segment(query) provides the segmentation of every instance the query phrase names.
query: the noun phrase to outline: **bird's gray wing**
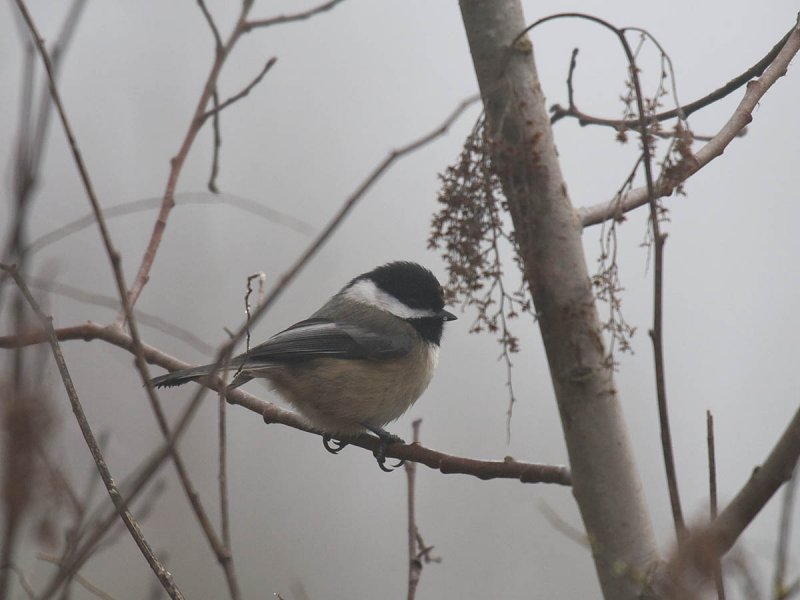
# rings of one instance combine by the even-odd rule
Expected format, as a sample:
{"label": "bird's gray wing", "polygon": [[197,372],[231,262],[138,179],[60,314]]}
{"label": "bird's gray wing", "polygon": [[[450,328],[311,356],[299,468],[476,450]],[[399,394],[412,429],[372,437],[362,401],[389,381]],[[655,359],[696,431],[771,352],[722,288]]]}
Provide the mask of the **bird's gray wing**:
{"label": "bird's gray wing", "polygon": [[381,331],[371,330],[362,326],[332,321],[324,318],[312,318],[300,322],[281,332],[237,358],[242,358],[245,367],[267,363],[300,361],[324,357],[344,359],[384,359],[404,356],[410,351],[413,338],[400,329]]}

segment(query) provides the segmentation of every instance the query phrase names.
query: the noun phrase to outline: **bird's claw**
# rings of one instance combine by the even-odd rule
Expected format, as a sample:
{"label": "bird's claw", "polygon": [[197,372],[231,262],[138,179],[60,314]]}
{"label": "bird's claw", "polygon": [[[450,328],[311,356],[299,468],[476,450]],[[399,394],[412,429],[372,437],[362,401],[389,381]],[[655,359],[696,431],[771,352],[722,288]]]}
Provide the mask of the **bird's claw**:
{"label": "bird's claw", "polygon": [[339,440],[335,440],[329,435],[325,434],[323,437],[323,445],[327,451],[333,454],[337,454],[345,447],[350,444],[347,442]]}
{"label": "bird's claw", "polygon": [[[405,460],[398,458],[398,462],[390,467],[385,466],[386,458],[385,454],[388,446],[391,443],[397,443],[395,442],[388,442],[382,439],[378,448],[374,453],[374,455],[378,464],[379,468],[385,472],[391,472],[405,464]],[[399,443],[403,443],[401,439]]]}
{"label": "bird's claw", "polygon": [[398,459],[398,462],[390,467],[386,467],[386,452],[389,445],[397,443],[404,444],[404,440],[398,436],[394,435],[379,427],[365,426],[379,437],[380,443],[374,454],[379,468],[385,472],[391,472],[405,464],[404,459]]}

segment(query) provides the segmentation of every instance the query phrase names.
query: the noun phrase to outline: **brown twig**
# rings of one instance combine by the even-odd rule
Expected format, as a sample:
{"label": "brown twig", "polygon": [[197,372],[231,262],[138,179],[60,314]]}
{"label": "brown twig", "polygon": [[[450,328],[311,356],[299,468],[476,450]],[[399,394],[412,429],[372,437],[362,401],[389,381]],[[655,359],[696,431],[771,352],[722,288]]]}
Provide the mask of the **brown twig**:
{"label": "brown twig", "polygon": [[[268,19],[248,21],[247,17],[253,5],[253,0],[243,0],[239,16],[227,40],[223,45],[218,31],[203,1],[198,3],[214,34],[216,47],[215,58],[213,62],[185,136],[177,153],[171,160],[171,168],[157,219],[135,278],[127,296],[131,306],[135,305],[147,281],[165,230],[168,217],[174,205],[174,200],[177,183],[185,161],[199,131],[210,116],[219,114],[219,110],[229,105],[245,95],[256,85],[271,67],[275,59],[268,61],[261,73],[243,92],[222,103],[218,109],[206,110],[217,87],[218,78],[226,60],[240,37],[255,28],[260,28],[307,19],[333,8],[344,0],[333,0],[317,7],[297,14],[280,16]],[[120,315],[119,323],[124,315]]]}
{"label": "brown twig", "polygon": [[308,10],[293,14],[287,15],[282,15],[264,19],[248,21],[244,24],[244,30],[249,31],[255,28],[262,28],[275,25],[283,24],[305,20],[322,13],[330,10],[344,0],[329,0],[329,1]]}
{"label": "brown twig", "polygon": [[[39,600],[45,600],[55,594],[64,581],[72,577],[95,552],[103,539],[119,518],[113,508],[106,516],[98,515],[80,526],[73,536],[81,542],[66,554],[62,563],[62,567],[48,583]],[[171,437],[163,443],[161,447],[151,454],[119,487],[124,497],[124,504],[129,507],[144,490],[146,485],[159,470],[163,464],[170,456],[170,448],[174,446],[185,431],[200,405],[199,399],[187,404],[172,430]],[[90,487],[89,486],[83,503],[88,505]],[[104,329],[111,333],[119,331],[110,327]]]}
{"label": "brown twig", "polygon": [[223,47],[222,40],[216,23],[206,5],[204,0],[197,0],[198,5],[213,35],[215,43],[215,49],[216,53],[220,53]]}
{"label": "brown twig", "polygon": [[622,46],[628,62],[629,74],[635,94],[638,117],[638,128],[640,135],[646,183],[647,198],[650,208],[650,222],[655,246],[653,326],[649,333],[653,342],[656,377],[656,386],[662,446],[670,500],[676,532],[679,542],[684,539],[686,532],[677,484],[677,478],[671,439],[666,392],[666,381],[664,371],[663,334],[663,252],[666,235],[660,231],[660,213],[652,169],[648,121],[634,54],[625,37],[624,31],[597,17],[581,13],[562,13],[538,21],[523,31],[517,39],[538,24],[557,18],[576,18],[590,21],[610,30],[616,35]]}
{"label": "brown twig", "polygon": [[277,57],[271,57],[266,63],[260,72],[243,90],[220,103],[215,102],[215,106],[207,111],[202,115],[201,119],[205,120],[212,116],[216,116],[221,111],[248,95],[253,88],[258,84],[277,61]]}
{"label": "brown twig", "polygon": [[30,600],[38,600],[30,581],[27,577],[22,569],[13,564],[9,564],[5,565],[1,565],[0,570],[14,572],[17,576],[20,585]]}
{"label": "brown twig", "polygon": [[211,169],[207,186],[210,192],[217,194],[220,192],[216,182],[219,172],[220,151],[222,142],[219,109],[219,94],[215,87],[212,97],[212,104],[215,111],[212,118],[213,145],[212,146],[212,160]]}
{"label": "brown twig", "polygon": [[[764,68],[761,77],[748,83],[745,94],[730,118],[723,126],[717,134],[690,159],[682,161],[680,177],[669,181],[658,181],[655,192],[658,198],[670,195],[677,186],[719,156],[744,127],[752,121],[752,113],[760,100],[779,78],[785,74],[792,59],[800,49],[800,32],[795,27],[785,39],[785,43],[766,68]],[[648,203],[648,192],[646,186],[632,190],[619,201],[615,199],[579,209],[578,214],[584,227],[598,224],[617,214],[623,214]]]}
{"label": "brown twig", "polygon": [[[183,166],[196,137],[206,120],[204,116],[208,104],[216,88],[220,72],[231,50],[243,33],[243,24],[253,4],[252,0],[243,1],[239,16],[228,39],[221,47],[217,46],[215,57],[205,83],[185,136],[176,155],[171,160],[171,167],[158,216],[135,278],[127,295],[129,306],[134,306],[149,278],[150,271],[165,231],[168,217],[175,203],[174,198],[178,180]],[[117,321],[121,323],[128,316],[122,313]],[[209,20],[209,14],[204,10],[204,14]],[[200,3],[201,10],[206,7]]]}
{"label": "brown twig", "polygon": [[660,229],[661,210],[655,192],[647,118],[644,106],[644,99],[634,56],[623,31],[606,24],[614,30],[622,45],[628,60],[629,70],[635,93],[639,124],[644,169],[650,209],[650,224],[655,245],[654,270],[653,326],[649,333],[653,343],[657,399],[659,414],[661,440],[670,501],[676,533],[679,543],[686,537],[686,529],[681,506],[670,429],[666,388],[665,365],[663,345],[663,258],[666,236]]}
{"label": "brown twig", "polygon": [[[515,479],[525,483],[549,483],[567,486],[571,485],[569,470],[567,467],[518,462],[510,458],[500,461],[477,460],[447,454],[417,445],[403,445],[393,444],[387,450],[387,456],[418,462],[447,474],[465,474],[484,479]],[[240,389],[228,390],[227,401],[261,415],[266,422],[282,424],[302,431],[322,435],[311,428],[297,414],[260,399]],[[118,328],[111,326],[103,326],[90,322],[82,325],[60,329],[56,332],[59,340],[102,340],[132,353],[133,346],[130,336]],[[145,344],[144,355],[149,362],[170,370],[186,369],[189,365]],[[39,344],[46,340],[46,336],[40,332],[21,336],[0,336],[0,348],[11,348],[21,345]],[[378,447],[379,441],[371,436],[365,435],[352,440],[351,444],[374,452]],[[209,381],[217,390],[221,382]],[[173,430],[177,430],[182,426],[178,423]],[[194,398],[191,406],[195,406]]]}
{"label": "brown twig", "polygon": [[[115,600],[115,597],[108,593],[93,582],[79,573],[75,573],[74,577],[77,582],[88,591],[95,596],[104,600]],[[61,567],[61,563],[59,557],[40,552],[36,554],[38,559]]]}
{"label": "brown twig", "polygon": [[[133,303],[127,289],[121,265],[121,256],[114,246],[104,218],[102,210],[57,89],[51,62],[48,53],[23,0],[17,0],[18,7],[30,31],[47,72],[50,92],[65,133],[85,191],[90,202],[105,250],[111,263],[114,279],[129,329],[135,358],[135,365],[144,384],[146,393],[160,430],[166,440],[171,436],[168,424],[159,400],[152,386],[143,353],[143,347],[138,330],[138,326],[133,314]],[[225,573],[231,593],[234,598],[238,597],[238,586],[232,561],[215,532],[206,514],[201,501],[189,477],[188,472],[177,450],[173,446],[170,451],[183,488],[208,541],[216,555]]]}
{"label": "brown twig", "polygon": [[[647,117],[647,123],[651,124],[683,116],[685,118],[701,109],[714,103],[735,91],[752,79],[761,75],[769,65],[773,62],[793,31],[792,29],[761,59],[751,67],[724,85],[705,96],[693,102]],[[624,129],[639,129],[639,119],[626,120],[608,119],[592,116],[578,110],[572,101],[567,109],[555,104],[550,110],[552,114],[551,122],[553,123],[565,117],[573,117],[578,119],[580,125],[597,125],[609,127],[619,130]]]}
{"label": "brown twig", "polygon": [[[418,554],[418,528],[416,523],[415,506],[415,487],[416,463],[408,461],[404,465],[407,478],[407,486],[408,534],[409,567],[407,600],[414,600],[422,569],[422,562]],[[414,445],[419,443],[419,431],[422,419],[417,419],[412,422],[413,435],[412,437]]]}
{"label": "brown twig", "polygon": [[[714,426],[712,413],[707,409],[707,445],[709,472],[709,502],[710,518],[712,521],[717,518],[718,508],[717,485],[715,450]],[[715,564],[712,566],[714,579],[718,600],[725,600],[726,596],[724,582],[722,575],[721,562],[718,556],[713,559]]]}
{"label": "brown twig", "polygon": [[798,479],[798,469],[796,465],[792,476],[785,486],[779,523],[778,538],[776,549],[775,569],[773,581],[773,600],[786,600],[789,596],[792,586],[787,586],[785,579],[788,556],[789,541],[791,536],[791,523],[794,506],[794,500]]}
{"label": "brown twig", "polygon": [[[145,559],[171,598],[179,599],[184,597],[175,584],[171,575],[156,557],[133,516],[128,509],[112,477],[86,417],[74,386],[50,318],[44,315],[22,279],[18,275],[13,267],[0,264],[0,268],[11,275],[44,329],[71,405],[82,433],[111,499],[115,506],[120,517],[126,526]],[[30,18],[24,5],[24,0],[16,0],[26,16],[26,20]]]}
{"label": "brown twig", "polygon": [[718,551],[721,556],[728,552],[740,535],[758,514],[783,483],[790,480],[800,455],[800,409],[792,417],[787,427],[762,464],[754,469],[749,479],[733,499],[710,525],[711,534],[715,537]]}

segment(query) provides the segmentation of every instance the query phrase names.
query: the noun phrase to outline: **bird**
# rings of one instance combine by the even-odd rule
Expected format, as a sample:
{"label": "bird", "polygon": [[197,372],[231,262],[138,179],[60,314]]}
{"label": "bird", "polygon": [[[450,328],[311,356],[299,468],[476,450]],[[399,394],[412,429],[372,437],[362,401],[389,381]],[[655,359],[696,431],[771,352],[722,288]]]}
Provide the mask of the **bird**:
{"label": "bird", "polygon": [[[235,373],[229,388],[235,388],[255,378],[263,378],[316,429],[323,433],[323,443],[330,452],[337,453],[346,446],[348,439],[369,431],[379,437],[380,444],[374,455],[383,471],[392,471],[384,464],[387,445],[404,442],[401,438],[387,431],[384,426],[400,417],[422,394],[430,383],[436,367],[445,323],[458,318],[446,309],[442,287],[430,270],[414,262],[396,261],[379,266],[354,278],[307,319],[298,322],[229,361],[226,368]],[[176,371],[154,378],[151,383],[157,388],[170,387],[201,379],[222,370],[219,365],[210,364]]]}

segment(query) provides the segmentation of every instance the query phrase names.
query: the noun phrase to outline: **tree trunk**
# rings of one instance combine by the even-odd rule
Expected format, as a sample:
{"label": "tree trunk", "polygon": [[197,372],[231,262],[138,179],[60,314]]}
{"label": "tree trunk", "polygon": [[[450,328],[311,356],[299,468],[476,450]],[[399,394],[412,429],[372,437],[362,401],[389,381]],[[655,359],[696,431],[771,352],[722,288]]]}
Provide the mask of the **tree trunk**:
{"label": "tree trunk", "polygon": [[529,39],[524,37],[512,45],[514,38],[526,27],[520,0],[460,0],[462,16],[486,113],[486,126],[492,150],[493,167],[500,177],[509,206],[529,288],[533,297],[559,409],[571,466],[574,493],[588,536],[605,599],[640,598],[645,582],[644,576],[659,556],[644,500],[604,343],[582,245],[580,220],[571,204],[562,175]]}

